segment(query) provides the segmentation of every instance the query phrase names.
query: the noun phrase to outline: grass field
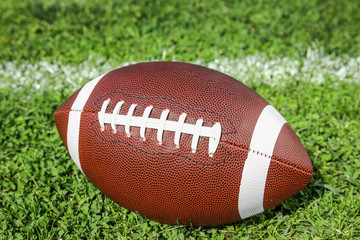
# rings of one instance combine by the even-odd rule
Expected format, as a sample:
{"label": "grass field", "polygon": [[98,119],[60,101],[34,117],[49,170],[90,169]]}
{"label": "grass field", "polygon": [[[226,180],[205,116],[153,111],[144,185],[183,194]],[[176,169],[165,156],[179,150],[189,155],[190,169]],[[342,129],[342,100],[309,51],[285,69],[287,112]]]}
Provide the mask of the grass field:
{"label": "grass field", "polygon": [[[170,1],[110,1],[84,0],[46,1],[19,1],[3,0],[0,6],[0,169],[0,239],[220,239],[360,239],[360,28],[359,1],[260,1],[255,3],[251,1]],[[308,187],[273,209],[236,223],[210,228],[195,228],[162,224],[148,220],[117,205],[107,198],[84,177],[70,158],[57,133],[53,120],[53,114],[57,107],[84,83],[109,70],[135,62],[151,60],[173,60],[197,63],[231,75],[251,87],[278,109],[291,125],[307,149],[314,166],[314,177]]]}

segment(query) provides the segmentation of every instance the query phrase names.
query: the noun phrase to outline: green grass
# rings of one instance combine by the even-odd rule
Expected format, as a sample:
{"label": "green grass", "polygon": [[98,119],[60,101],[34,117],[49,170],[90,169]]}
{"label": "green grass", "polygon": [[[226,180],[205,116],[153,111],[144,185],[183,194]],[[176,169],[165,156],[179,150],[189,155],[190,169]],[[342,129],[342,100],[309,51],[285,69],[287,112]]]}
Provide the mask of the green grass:
{"label": "green grass", "polygon": [[[0,234],[0,239],[150,239],[154,238],[171,239],[255,239],[259,238],[280,239],[360,239],[360,231],[360,37],[358,24],[360,7],[358,1],[304,1],[297,3],[287,1],[226,3],[214,1],[164,4],[160,1],[115,2],[85,1],[6,1],[0,3]],[[117,205],[100,193],[80,172],[70,158],[57,133],[53,120],[54,111],[73,91],[98,74],[134,61],[173,59],[191,61],[223,71],[246,83],[276,107],[291,125],[306,147],[314,165],[314,177],[308,187],[273,209],[236,223],[210,228],[194,228],[162,224],[148,220]]]}
{"label": "green grass", "polygon": [[274,1],[219,1],[202,1],[192,0],[162,1],[105,1],[96,0],[88,1],[82,0],[16,1],[4,0],[0,6],[0,59],[10,60],[14,59],[27,61],[54,60],[77,63],[84,61],[90,55],[124,61],[133,60],[138,61],[161,57],[164,49],[167,49],[167,59],[171,60],[174,55],[180,60],[189,61],[200,59],[210,60],[218,56],[235,57],[262,52],[272,55],[291,55],[305,52],[308,47],[314,43],[325,48],[326,53],[347,54],[358,56],[360,49],[360,29],[357,24],[360,20],[360,2],[351,0],[337,1],[321,1],[307,0],[290,3],[286,0]]}

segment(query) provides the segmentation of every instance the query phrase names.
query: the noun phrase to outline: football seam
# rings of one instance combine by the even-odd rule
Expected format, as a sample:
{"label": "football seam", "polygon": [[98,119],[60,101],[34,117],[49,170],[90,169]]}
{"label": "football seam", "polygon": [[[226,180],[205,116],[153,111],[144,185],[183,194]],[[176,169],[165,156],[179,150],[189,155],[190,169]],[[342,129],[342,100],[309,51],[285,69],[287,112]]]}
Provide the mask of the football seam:
{"label": "football seam", "polygon": [[[248,147],[233,143],[226,141],[220,140],[221,143],[228,144],[239,148],[246,151],[255,153],[259,155],[263,155],[268,158],[285,165],[296,169],[306,174],[311,175],[312,175],[312,171],[306,169],[301,167],[302,166],[297,166],[291,163],[290,163],[283,159],[275,156],[268,156],[260,151],[253,149],[248,148]],[[55,112],[63,112],[72,111],[81,112],[96,113],[97,111],[98,110],[93,110],[85,109],[81,110],[77,109],[65,108]],[[171,155],[182,157],[189,160],[190,161],[201,166],[214,166],[218,164],[220,164],[228,159],[228,158],[225,160],[219,163],[213,164],[201,164],[184,156],[173,154]],[[137,150],[141,151],[143,151],[137,148],[136,148]],[[148,154],[152,154],[153,153],[149,153],[145,152]],[[107,141],[100,138],[103,141]],[[228,152],[230,155],[232,154]],[[109,141],[112,142],[114,141]],[[123,143],[126,144],[128,143]]]}
{"label": "football seam", "polygon": [[[232,154],[225,148],[223,146],[219,145],[228,155],[225,159],[217,163],[211,164],[203,164],[196,161],[186,156],[183,156],[179,154],[171,153],[153,153],[145,151],[134,146],[126,142],[122,141],[118,141],[114,140],[112,141],[106,140],[100,137],[96,131],[94,131],[95,136],[101,141],[110,143],[119,142],[126,145],[131,147],[141,152],[149,155],[158,156],[168,155],[183,158],[197,165],[204,167],[211,167],[219,165],[224,163],[230,159],[232,158]],[[96,120],[94,121],[92,121],[91,127],[93,127],[94,123],[99,122]]]}
{"label": "football seam", "polygon": [[268,155],[254,149],[251,149],[247,147],[237,144],[226,141],[222,141],[222,139],[220,142],[234,146],[247,151],[250,152],[252,152],[262,156],[264,155],[265,157],[270,159],[287,166],[298,170],[304,173],[305,174],[312,175],[312,171],[288,162],[285,160],[281,158],[274,156],[268,156]]}
{"label": "football seam", "polygon": [[278,159],[272,159],[277,163],[285,166],[296,170],[301,172],[306,175],[310,176],[314,175],[312,173],[305,170],[303,170],[299,168],[289,164],[285,163],[281,161],[276,160]]}

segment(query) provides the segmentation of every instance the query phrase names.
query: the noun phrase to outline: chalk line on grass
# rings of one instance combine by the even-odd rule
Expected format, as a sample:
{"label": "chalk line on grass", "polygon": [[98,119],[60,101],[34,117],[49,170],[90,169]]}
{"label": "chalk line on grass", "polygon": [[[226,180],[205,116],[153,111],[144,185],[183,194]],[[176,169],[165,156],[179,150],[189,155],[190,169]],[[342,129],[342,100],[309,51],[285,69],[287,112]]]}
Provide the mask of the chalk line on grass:
{"label": "chalk line on grass", "polygon": [[[280,57],[270,58],[265,55],[260,55],[246,56],[236,59],[223,57],[215,59],[210,62],[205,62],[201,60],[194,61],[193,63],[208,67],[230,75],[242,82],[246,84],[250,83],[255,84],[265,83],[271,86],[280,86],[285,84],[290,81],[308,81],[316,83],[320,83],[327,79],[331,79],[335,82],[343,81],[354,82],[360,84],[360,56],[355,58],[351,57],[336,57],[324,54],[321,50],[309,48],[305,57]],[[89,59],[76,66],[73,66],[59,62],[50,62],[42,61],[34,64],[18,62],[0,62],[0,88],[11,87],[13,91],[18,91],[28,87],[32,91],[37,92],[45,89],[49,89],[68,91],[74,91],[87,82],[101,74],[120,67],[135,63],[136,62],[124,62],[118,65],[110,63],[101,59],[95,60],[90,57]]]}

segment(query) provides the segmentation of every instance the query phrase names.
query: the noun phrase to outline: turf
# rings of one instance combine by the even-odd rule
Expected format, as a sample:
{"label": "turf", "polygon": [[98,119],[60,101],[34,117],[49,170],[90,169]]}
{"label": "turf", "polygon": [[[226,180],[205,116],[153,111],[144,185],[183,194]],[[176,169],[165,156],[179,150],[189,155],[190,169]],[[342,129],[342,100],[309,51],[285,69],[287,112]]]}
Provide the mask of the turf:
{"label": "turf", "polygon": [[[360,229],[360,43],[358,26],[360,5],[358,1],[304,1],[297,3],[286,1],[235,2],[199,1],[174,2],[170,4],[159,1],[114,2],[86,1],[6,1],[0,4],[0,136],[0,239],[235,239],[360,239]],[[146,219],[115,204],[98,191],[80,172],[70,158],[57,133],[53,120],[53,112],[72,92],[91,79],[106,71],[135,61],[168,60],[173,59],[193,62],[222,71],[246,83],[278,109],[291,125],[306,147],[314,165],[314,177],[308,187],[273,209],[236,223],[210,228],[195,228],[162,224]]]}
{"label": "turf", "polygon": [[360,2],[351,0],[335,1],[324,1],[306,0],[290,3],[286,0],[274,1],[204,1],[191,0],[163,1],[120,1],[80,0],[16,1],[4,0],[0,6],[0,58],[8,60],[14,59],[31,61],[48,60],[57,60],[76,63],[86,60],[89,55],[114,59],[121,62],[130,60],[139,61],[161,57],[165,48],[167,52],[166,60],[170,60],[174,56],[183,61],[191,61],[199,59],[211,60],[217,56],[235,57],[262,52],[272,55],[284,55],[303,54],[311,44],[322,46],[327,54],[349,54],[357,57],[360,50],[360,29],[357,24],[360,20]]}

